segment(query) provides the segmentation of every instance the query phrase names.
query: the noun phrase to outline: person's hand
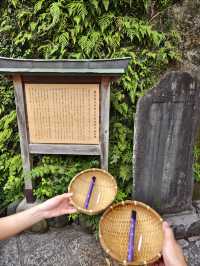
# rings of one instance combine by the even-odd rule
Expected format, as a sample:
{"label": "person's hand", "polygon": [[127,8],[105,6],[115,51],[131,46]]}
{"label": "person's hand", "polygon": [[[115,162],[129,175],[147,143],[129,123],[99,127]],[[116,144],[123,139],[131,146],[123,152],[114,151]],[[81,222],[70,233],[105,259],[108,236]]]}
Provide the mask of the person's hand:
{"label": "person's hand", "polygon": [[167,222],[163,222],[163,232],[164,236],[162,254],[163,254],[163,258],[157,262],[152,265],[153,266],[187,266],[187,265],[184,258],[183,252],[181,248],[176,241],[172,230],[169,226]]}
{"label": "person's hand", "polygon": [[66,214],[70,214],[78,212],[77,211],[73,206],[70,201],[70,197],[72,196],[72,193],[64,193],[64,194],[56,196],[36,206],[39,210],[44,218],[49,218],[58,216]]}
{"label": "person's hand", "polygon": [[70,198],[73,194],[66,193],[65,194],[57,196],[46,201],[40,204],[30,208],[26,210],[0,219],[0,240],[6,239],[30,227],[34,224],[44,219],[62,215],[65,214],[71,214],[76,212],[77,211],[72,205],[70,202]]}

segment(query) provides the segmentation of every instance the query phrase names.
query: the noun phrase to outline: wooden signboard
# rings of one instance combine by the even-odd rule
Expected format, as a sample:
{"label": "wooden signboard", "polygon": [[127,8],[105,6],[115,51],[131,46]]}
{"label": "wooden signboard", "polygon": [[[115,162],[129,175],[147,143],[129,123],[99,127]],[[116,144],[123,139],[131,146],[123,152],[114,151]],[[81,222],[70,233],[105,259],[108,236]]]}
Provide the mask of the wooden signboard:
{"label": "wooden signboard", "polygon": [[[101,168],[108,170],[109,129],[110,89],[110,83],[118,79],[124,72],[129,62],[130,58],[100,60],[47,60],[15,59],[0,57],[0,73],[4,74],[12,78],[15,90],[15,98],[20,139],[21,152],[23,163],[24,173],[31,171],[31,154],[66,154],[89,155],[99,155],[101,160]],[[25,193],[27,202],[33,202],[32,187],[32,183],[30,179],[25,179]]]}
{"label": "wooden signboard", "polygon": [[100,144],[99,135],[99,84],[25,84],[25,96],[27,108],[27,114],[29,129],[30,144],[42,143],[57,144]]}

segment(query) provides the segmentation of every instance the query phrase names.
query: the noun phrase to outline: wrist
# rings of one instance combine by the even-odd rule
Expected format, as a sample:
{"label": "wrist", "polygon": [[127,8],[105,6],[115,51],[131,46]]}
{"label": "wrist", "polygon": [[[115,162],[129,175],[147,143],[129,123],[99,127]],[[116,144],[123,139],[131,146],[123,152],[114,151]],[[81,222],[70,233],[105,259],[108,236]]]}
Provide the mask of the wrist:
{"label": "wrist", "polygon": [[30,211],[31,216],[35,222],[39,222],[41,220],[45,219],[45,215],[43,210],[42,209],[40,205],[42,205],[40,204],[38,205],[37,205],[29,209],[28,211]]}

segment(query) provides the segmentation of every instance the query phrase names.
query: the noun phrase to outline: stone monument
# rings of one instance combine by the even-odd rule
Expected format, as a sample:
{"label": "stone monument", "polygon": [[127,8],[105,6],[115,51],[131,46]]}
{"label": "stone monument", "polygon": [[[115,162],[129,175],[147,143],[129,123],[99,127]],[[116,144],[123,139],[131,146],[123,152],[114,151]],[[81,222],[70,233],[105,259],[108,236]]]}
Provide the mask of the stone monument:
{"label": "stone monument", "polygon": [[135,121],[134,142],[134,156],[133,160],[134,170],[133,168],[135,187],[134,199],[142,201],[150,205],[161,213],[178,213],[184,211],[191,211],[192,207],[193,175],[192,165],[193,163],[193,148],[200,115],[200,87],[197,81],[189,74],[185,72],[171,72],[164,77],[156,87],[152,89],[143,97],[138,101]]}

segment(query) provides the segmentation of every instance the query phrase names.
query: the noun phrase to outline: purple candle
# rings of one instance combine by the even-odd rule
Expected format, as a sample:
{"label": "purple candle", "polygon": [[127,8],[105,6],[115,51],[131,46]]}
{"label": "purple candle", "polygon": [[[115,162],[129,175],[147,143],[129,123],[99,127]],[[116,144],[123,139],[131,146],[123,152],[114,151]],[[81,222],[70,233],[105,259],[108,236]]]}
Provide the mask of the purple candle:
{"label": "purple candle", "polygon": [[84,206],[86,210],[87,208],[88,210],[89,203],[91,196],[94,186],[96,179],[96,178],[94,175],[91,180],[89,188],[85,202]]}
{"label": "purple candle", "polygon": [[129,262],[133,261],[134,257],[134,241],[135,233],[136,217],[136,212],[134,211],[133,210],[131,214],[130,227],[129,235],[128,250],[128,260],[127,258],[128,262]]}

